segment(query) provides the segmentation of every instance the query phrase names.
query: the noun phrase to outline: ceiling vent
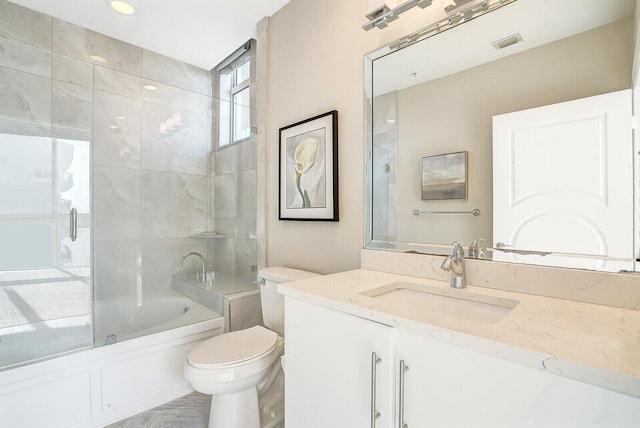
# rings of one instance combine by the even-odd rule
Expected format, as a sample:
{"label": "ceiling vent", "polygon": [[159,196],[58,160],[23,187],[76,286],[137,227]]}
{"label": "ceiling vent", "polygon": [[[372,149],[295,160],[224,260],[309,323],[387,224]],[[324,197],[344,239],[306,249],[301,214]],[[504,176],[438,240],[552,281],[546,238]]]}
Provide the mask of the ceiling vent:
{"label": "ceiling vent", "polygon": [[518,33],[515,34],[493,42],[492,43],[496,50],[500,50],[510,46],[514,45],[523,41],[522,36]]}

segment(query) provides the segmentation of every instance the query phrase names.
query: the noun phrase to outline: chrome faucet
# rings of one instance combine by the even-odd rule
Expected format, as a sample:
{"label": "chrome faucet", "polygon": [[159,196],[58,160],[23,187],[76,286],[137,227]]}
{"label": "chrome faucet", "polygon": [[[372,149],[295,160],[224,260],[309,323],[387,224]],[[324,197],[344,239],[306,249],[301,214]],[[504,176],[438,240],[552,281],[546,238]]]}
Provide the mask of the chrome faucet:
{"label": "chrome faucet", "polygon": [[482,238],[478,238],[473,241],[468,250],[469,250],[468,257],[474,259],[485,259],[487,256],[485,250],[482,246],[481,242],[486,242],[486,240]]}
{"label": "chrome faucet", "polygon": [[454,288],[466,288],[466,274],[464,252],[462,245],[457,241],[453,243],[454,246],[452,255],[448,256],[443,262],[441,267],[444,271],[451,271],[450,286]]}
{"label": "chrome faucet", "polygon": [[187,257],[192,255],[197,256],[200,260],[202,265],[202,269],[201,273],[196,273],[196,279],[197,279],[203,282],[206,282],[206,273],[205,260],[203,256],[199,253],[197,252],[189,252],[182,257],[180,261],[180,266],[182,269],[184,261]]}

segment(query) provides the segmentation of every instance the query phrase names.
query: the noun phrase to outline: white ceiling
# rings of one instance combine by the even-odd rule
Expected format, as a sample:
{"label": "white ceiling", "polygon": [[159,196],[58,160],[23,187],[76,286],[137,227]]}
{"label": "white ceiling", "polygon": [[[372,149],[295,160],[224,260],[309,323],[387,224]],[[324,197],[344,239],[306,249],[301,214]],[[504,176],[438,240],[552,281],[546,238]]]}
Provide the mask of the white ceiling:
{"label": "white ceiling", "polygon": [[9,0],[12,2],[132,44],[173,58],[207,70],[211,69],[218,64],[250,38],[256,37],[256,25],[264,16],[270,16],[286,4],[290,0],[131,0],[136,6],[136,13],[131,16],[120,15],[109,8],[104,0]]}

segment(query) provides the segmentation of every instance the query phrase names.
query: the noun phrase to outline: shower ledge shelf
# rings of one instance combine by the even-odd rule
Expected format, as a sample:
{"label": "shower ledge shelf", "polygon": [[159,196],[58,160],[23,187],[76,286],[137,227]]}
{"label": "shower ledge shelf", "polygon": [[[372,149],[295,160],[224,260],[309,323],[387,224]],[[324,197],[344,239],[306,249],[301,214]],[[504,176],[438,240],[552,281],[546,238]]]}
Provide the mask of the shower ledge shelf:
{"label": "shower ledge shelf", "polygon": [[227,236],[225,235],[219,234],[213,231],[204,231],[202,232],[197,232],[188,236],[191,238],[203,238],[216,239],[227,238]]}

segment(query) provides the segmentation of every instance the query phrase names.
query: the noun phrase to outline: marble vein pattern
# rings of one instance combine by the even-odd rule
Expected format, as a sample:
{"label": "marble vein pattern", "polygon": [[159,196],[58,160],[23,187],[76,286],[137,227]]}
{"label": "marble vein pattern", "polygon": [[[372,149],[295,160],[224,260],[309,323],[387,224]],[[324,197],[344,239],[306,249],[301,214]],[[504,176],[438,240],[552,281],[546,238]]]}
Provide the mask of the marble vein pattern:
{"label": "marble vein pattern", "polygon": [[16,43],[5,39],[0,39],[0,67],[5,67],[29,73],[48,78],[51,78],[51,66],[52,62],[51,53],[43,50],[34,48],[21,44]]}
{"label": "marble vein pattern", "polygon": [[144,64],[143,77],[147,79],[153,80],[208,96],[211,96],[211,81],[210,72],[173,59],[148,50],[143,50],[143,60]]}
{"label": "marble vein pattern", "polygon": [[20,6],[7,1],[2,1],[0,4],[0,37],[6,39],[22,43],[34,47],[50,50],[52,46],[52,17]]}
{"label": "marble vein pattern", "polygon": [[143,100],[153,103],[188,111],[204,115],[212,116],[211,105],[211,97],[173,86],[146,79],[143,79],[143,86],[151,86],[156,89],[145,89],[142,94]]}
{"label": "marble vein pattern", "polygon": [[211,396],[195,392],[188,395],[152,409],[105,427],[107,428],[206,428],[208,424]]}
{"label": "marble vein pattern", "polygon": [[[640,310],[640,282],[637,275],[562,268],[552,268],[540,266],[510,263],[491,262],[467,259],[467,282],[472,285],[557,298],[629,309]],[[448,281],[448,274],[439,267],[445,257],[422,254],[411,254],[399,252],[363,249],[361,253],[361,267],[364,269],[401,274],[425,278]]]}
{"label": "marble vein pattern", "polygon": [[93,111],[93,92],[91,88],[81,86],[54,80],[51,87],[52,99],[52,124],[54,125],[89,131],[92,129]]}
{"label": "marble vein pattern", "polygon": [[7,134],[35,136],[45,137],[46,136],[50,136],[52,132],[52,128],[50,124],[27,121],[3,117],[0,116],[0,129],[2,133]]}
{"label": "marble vein pattern", "polygon": [[425,310],[409,303],[395,304],[360,293],[374,288],[397,282],[406,282],[449,290],[448,282],[361,269],[312,279],[284,284],[277,288],[285,295],[441,340],[462,347],[484,353],[635,397],[640,398],[640,311],[473,286],[455,292],[472,293],[515,300],[519,303],[502,318],[494,322],[485,322],[443,311]]}
{"label": "marble vein pattern", "polygon": [[178,238],[146,238],[141,241],[142,255],[142,287],[143,293],[150,294],[161,294],[172,288],[172,275],[179,272],[195,272],[201,270],[201,263],[196,257],[188,257],[181,269],[179,263],[180,259],[186,254],[193,251],[199,252],[206,260],[209,259],[206,249],[206,245],[205,240],[200,239]]}
{"label": "marble vein pattern", "polygon": [[209,175],[208,180],[208,219],[207,217],[208,225],[208,230],[213,231],[217,230],[215,220],[216,222],[215,215],[215,177]]}
{"label": "marble vein pattern", "polygon": [[256,239],[256,224],[257,220],[256,215],[256,179],[256,170],[252,169],[238,173],[238,209],[239,213],[238,220],[238,233],[237,237],[243,239]]}
{"label": "marble vein pattern", "polygon": [[237,167],[239,171],[255,170],[257,166],[257,138],[251,138],[236,145],[239,147],[237,148],[238,152],[237,156],[238,158],[238,162]]}
{"label": "marble vein pattern", "polygon": [[206,176],[200,176],[162,172],[142,171],[141,182],[141,202],[142,238],[184,238],[207,229],[207,211],[208,181]]}
{"label": "marble vein pattern", "polygon": [[[44,14],[37,13],[5,0],[0,0],[0,133],[86,141],[91,144],[94,254],[96,298],[132,297],[143,288],[159,293],[169,288],[171,275],[179,271],[178,261],[185,252],[197,250],[211,261],[216,243],[187,238],[194,232],[213,229],[215,224],[213,181],[209,169],[213,125],[210,72],[191,66]],[[153,84],[155,91],[143,90],[143,84]],[[81,227],[81,236],[88,235],[89,228]]]}
{"label": "marble vein pattern", "polygon": [[233,245],[233,255],[236,265],[236,273],[240,274],[250,272],[251,265],[254,265],[257,256],[256,241],[255,239],[241,239],[231,240],[231,244]]}
{"label": "marble vein pattern", "polygon": [[117,70],[140,76],[142,72],[142,48],[126,43],[61,20],[53,18],[53,52],[59,54],[90,62]]}
{"label": "marble vein pattern", "polygon": [[94,294],[96,300],[101,300],[125,298],[135,298],[137,291],[142,272],[142,257],[140,241],[135,239],[127,240],[108,240],[94,239]]}
{"label": "marble vein pattern", "polygon": [[212,164],[213,168],[212,175],[220,176],[226,174],[232,173],[238,170],[238,145],[226,146],[215,151],[213,162]]}
{"label": "marble vein pattern", "polygon": [[142,114],[141,100],[97,90],[94,90],[94,163],[98,165],[117,166],[132,168],[139,168],[141,157],[141,127],[140,123]]}
{"label": "marble vein pattern", "polygon": [[96,240],[119,239],[137,239],[141,237],[140,226],[140,214],[141,174],[139,170],[133,169],[102,166],[94,166],[94,236]]}
{"label": "marble vein pattern", "polygon": [[208,122],[207,116],[187,111],[147,102],[143,102],[142,123],[142,146],[141,165],[143,169],[162,171],[169,171],[188,174],[207,175],[207,163],[209,146],[207,142],[207,126]]}
{"label": "marble vein pattern", "polygon": [[216,219],[221,218],[235,218],[239,215],[238,208],[238,193],[237,189],[238,183],[238,178],[237,174],[232,173],[230,174],[226,174],[215,177],[215,199],[214,203],[215,207]]}
{"label": "marble vein pattern", "polygon": [[130,97],[139,100],[142,96],[142,77],[100,66],[95,66],[94,83],[95,89],[98,90],[114,94]]}
{"label": "marble vein pattern", "polygon": [[89,88],[93,87],[93,73],[94,66],[90,63],[60,55],[54,54],[52,62],[53,72],[53,78],[59,81],[73,84]]}
{"label": "marble vein pattern", "polygon": [[0,116],[15,119],[32,122],[37,122],[47,124],[51,124],[51,80],[47,78],[6,68],[0,68]]}

